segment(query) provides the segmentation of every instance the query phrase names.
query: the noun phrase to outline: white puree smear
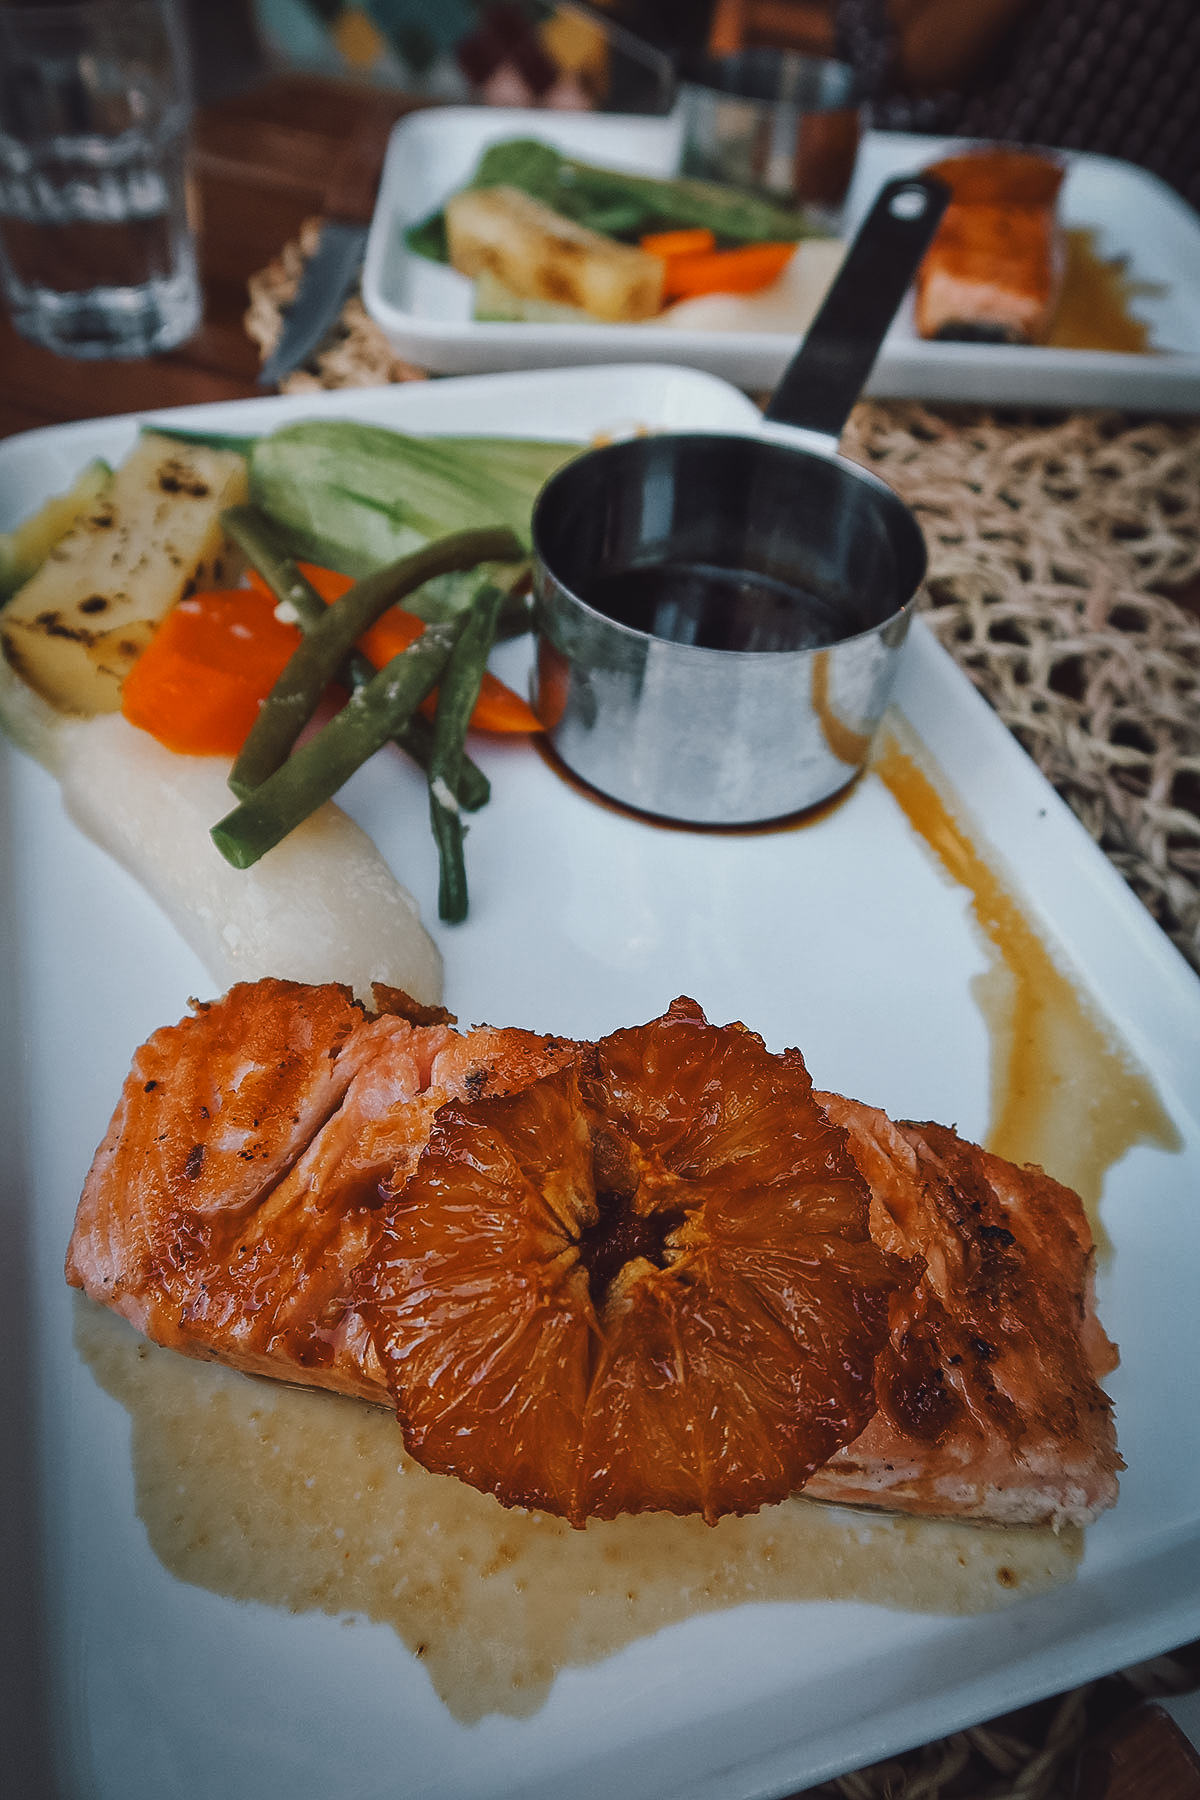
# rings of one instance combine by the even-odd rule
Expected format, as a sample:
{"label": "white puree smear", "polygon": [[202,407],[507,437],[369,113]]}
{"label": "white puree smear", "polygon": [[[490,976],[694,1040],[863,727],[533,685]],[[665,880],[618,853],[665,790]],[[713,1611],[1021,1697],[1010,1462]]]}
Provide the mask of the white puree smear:
{"label": "white puree smear", "polygon": [[963,1614],[987,1611],[1070,1580],[1083,1550],[1080,1530],[975,1527],[872,1514],[796,1500],[709,1528],[700,1519],[656,1514],[593,1522],[582,1532],[551,1516],[509,1509],[451,1478],[429,1474],[405,1456],[393,1416],[379,1407],[245,1377],[150,1345],[119,1317],[77,1297],[76,1343],[99,1383],[130,1412],[137,1507],[156,1555],[177,1578],[231,1598],[388,1623],[419,1659],[446,1708],[466,1724],[493,1712],[524,1717],[539,1709],[560,1669],[599,1661],[633,1640],[691,1616],[753,1602],[847,1599],[918,1611]]}

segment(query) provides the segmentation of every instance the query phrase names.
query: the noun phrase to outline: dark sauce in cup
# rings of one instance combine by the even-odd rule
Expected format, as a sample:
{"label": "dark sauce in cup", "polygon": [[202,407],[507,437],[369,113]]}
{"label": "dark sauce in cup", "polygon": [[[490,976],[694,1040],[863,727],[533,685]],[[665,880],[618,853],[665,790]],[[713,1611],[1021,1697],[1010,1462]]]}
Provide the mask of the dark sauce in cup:
{"label": "dark sauce in cup", "polygon": [[618,623],[671,642],[712,649],[759,652],[807,650],[831,645],[848,635],[846,617],[836,603],[778,579],[760,573],[701,563],[670,562],[633,567],[604,575],[587,585],[583,596],[588,605]]}

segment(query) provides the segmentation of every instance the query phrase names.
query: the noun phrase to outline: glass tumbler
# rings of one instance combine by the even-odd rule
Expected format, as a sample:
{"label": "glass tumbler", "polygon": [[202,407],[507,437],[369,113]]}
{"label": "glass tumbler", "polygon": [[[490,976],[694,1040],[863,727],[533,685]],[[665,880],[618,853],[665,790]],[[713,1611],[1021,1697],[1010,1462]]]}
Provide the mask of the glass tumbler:
{"label": "glass tumbler", "polygon": [[682,172],[759,193],[783,203],[801,204],[833,216],[841,205],[852,176],[860,138],[860,108],[854,73],[847,65],[828,59],[758,46],[729,56],[685,61],[679,93],[683,124]]}
{"label": "glass tumbler", "polygon": [[0,284],[16,328],[24,337],[62,354],[82,358],[133,358],[168,349],[191,337],[200,322],[201,298],[187,207],[185,163],[190,110],[184,35],[173,0],[83,0],[71,5],[13,4],[0,2]]}

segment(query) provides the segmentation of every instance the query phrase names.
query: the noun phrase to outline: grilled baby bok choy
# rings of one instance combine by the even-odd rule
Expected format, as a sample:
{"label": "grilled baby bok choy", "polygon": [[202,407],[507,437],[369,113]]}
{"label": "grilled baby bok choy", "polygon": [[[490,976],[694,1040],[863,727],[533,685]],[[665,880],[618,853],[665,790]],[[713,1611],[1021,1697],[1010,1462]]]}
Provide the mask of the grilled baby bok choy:
{"label": "grilled baby bok choy", "polygon": [[[548,477],[580,451],[578,444],[520,439],[412,435],[348,420],[309,420],[253,440],[180,432],[184,440],[227,449],[239,446],[249,461],[249,500],[272,522],[294,556],[358,578],[451,531],[495,525],[509,526],[528,550],[532,504]],[[407,606],[426,620],[448,616],[468,603],[474,590],[448,576],[426,586]]]}

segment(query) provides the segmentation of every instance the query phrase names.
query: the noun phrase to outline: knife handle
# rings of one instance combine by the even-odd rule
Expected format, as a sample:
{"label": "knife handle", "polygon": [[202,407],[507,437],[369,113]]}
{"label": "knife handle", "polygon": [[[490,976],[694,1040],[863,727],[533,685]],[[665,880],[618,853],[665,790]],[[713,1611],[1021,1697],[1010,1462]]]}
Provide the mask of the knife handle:
{"label": "knife handle", "polygon": [[398,103],[384,107],[372,106],[364,110],[337,158],[324,196],[323,211],[327,218],[353,224],[367,225],[372,217],[385,156],[392,129],[403,107]]}

